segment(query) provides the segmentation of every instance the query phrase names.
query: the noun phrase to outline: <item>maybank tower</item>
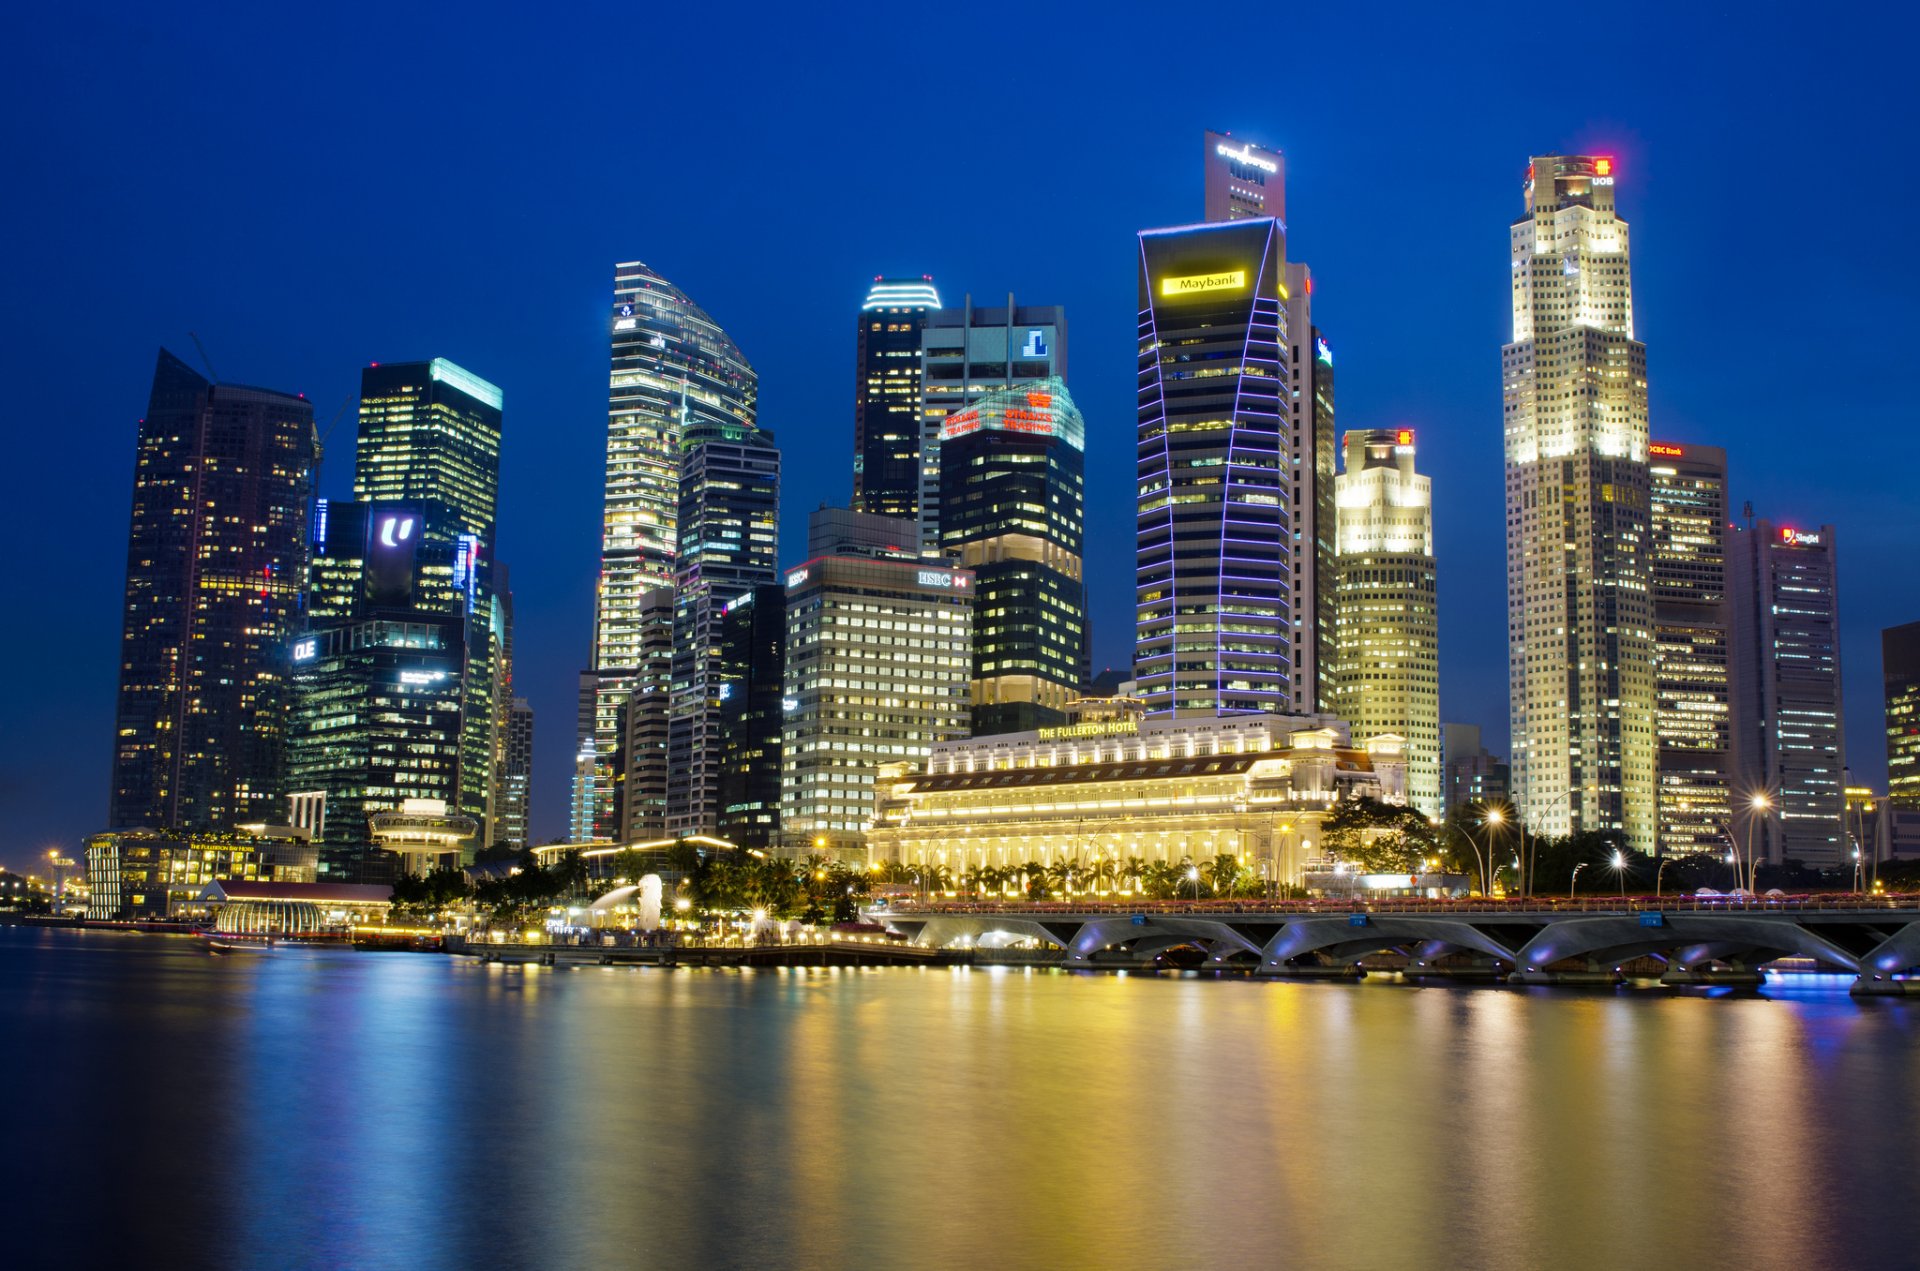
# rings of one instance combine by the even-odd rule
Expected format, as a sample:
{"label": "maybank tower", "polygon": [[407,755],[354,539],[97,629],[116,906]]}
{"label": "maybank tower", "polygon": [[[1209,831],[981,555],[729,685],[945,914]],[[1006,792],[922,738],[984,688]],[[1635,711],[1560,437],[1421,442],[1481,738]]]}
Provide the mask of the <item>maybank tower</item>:
{"label": "maybank tower", "polygon": [[1151,714],[1216,715],[1248,712],[1293,713],[1290,594],[1292,570],[1287,465],[1291,392],[1284,224],[1270,215],[1140,233],[1139,244],[1136,602],[1138,627],[1134,664],[1136,690]]}

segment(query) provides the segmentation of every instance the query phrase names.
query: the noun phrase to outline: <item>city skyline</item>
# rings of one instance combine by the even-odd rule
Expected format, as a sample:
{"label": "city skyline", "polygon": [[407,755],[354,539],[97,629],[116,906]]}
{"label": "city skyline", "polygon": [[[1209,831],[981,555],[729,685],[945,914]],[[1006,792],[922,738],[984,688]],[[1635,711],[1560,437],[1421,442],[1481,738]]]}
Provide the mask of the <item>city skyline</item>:
{"label": "city skyline", "polygon": [[[10,664],[50,668],[64,693],[24,696],[8,730],[0,782],[29,840],[0,847],[8,864],[44,839],[67,844],[100,825],[114,654],[93,627],[111,628],[140,383],[157,344],[180,350],[195,329],[227,378],[307,393],[322,431],[367,361],[444,353],[505,389],[518,405],[503,456],[501,554],[514,562],[519,624],[516,688],[544,718],[533,801],[537,839],[562,832],[571,759],[565,737],[589,608],[605,398],[593,407],[607,264],[641,257],[697,297],[762,373],[760,416],[790,455],[783,541],[816,504],[847,502],[852,407],[845,320],[874,275],[936,277],[951,295],[1042,297],[1067,309],[1078,350],[1069,384],[1088,418],[1088,551],[1095,668],[1126,665],[1131,647],[1128,552],[1111,549],[1133,515],[1123,473],[1131,461],[1125,287],[1131,234],[1148,226],[1197,222],[1202,212],[1191,139],[1204,127],[1228,128],[1289,155],[1290,234],[1311,261],[1343,370],[1340,428],[1414,426],[1435,482],[1437,534],[1449,593],[1443,611],[1442,716],[1483,725],[1491,749],[1504,753],[1505,661],[1498,653],[1498,591],[1484,585],[1498,563],[1498,374],[1488,368],[1500,327],[1499,236],[1525,156],[1552,150],[1615,155],[1624,217],[1635,225],[1635,320],[1648,345],[1654,435],[1729,450],[1730,507],[1749,500],[1783,522],[1837,525],[1848,541],[1842,593],[1850,754],[1856,779],[1880,784],[1878,630],[1912,620],[1920,601],[1911,587],[1868,588],[1867,579],[1900,576],[1900,491],[1891,473],[1856,473],[1800,437],[1817,410],[1812,396],[1775,401],[1760,389],[1771,363],[1755,346],[1730,353],[1698,328],[1735,323],[1758,296],[1685,260],[1717,187],[1694,137],[1650,132],[1661,111],[1637,102],[1460,130],[1445,153],[1408,159],[1407,183],[1444,181],[1437,236],[1451,245],[1439,286],[1473,317],[1439,333],[1392,308],[1390,274],[1426,264],[1419,248],[1374,244],[1365,132],[1329,126],[1318,108],[1295,112],[1224,96],[1194,100],[1179,118],[1130,136],[1119,177],[1105,178],[1097,232],[1079,223],[1090,210],[1062,196],[1059,218],[962,250],[939,219],[831,239],[775,289],[770,246],[729,237],[765,218],[730,211],[710,230],[669,215],[565,210],[570,242],[518,246],[504,269],[540,300],[527,319],[476,299],[450,257],[436,257],[369,294],[354,263],[342,279],[302,278],[319,297],[305,313],[282,283],[246,274],[165,295],[167,268],[140,282],[107,341],[90,341],[91,378],[50,411],[30,397],[26,409],[68,426],[28,440],[28,460],[95,474],[107,511],[25,560],[28,586],[61,578],[75,608],[61,630],[9,633]],[[1839,405],[1849,427],[1891,427],[1899,415],[1881,331],[1847,309],[1847,290],[1828,276],[1814,334],[1862,361]],[[350,431],[333,432],[321,493],[344,497]],[[528,320],[550,327],[533,362],[512,347]],[[416,213],[380,222],[400,242],[433,231]],[[822,330],[782,350],[782,324],[796,311]],[[23,293],[58,313],[67,307],[48,276]],[[30,493],[8,516],[46,517],[48,496]],[[859,204],[857,182],[824,198],[829,212]],[[107,283],[79,267],[77,294],[98,297]],[[44,337],[17,327],[22,352],[46,349]],[[265,257],[258,237],[224,250]],[[1892,282],[1852,283],[1859,302]],[[69,775],[41,755],[66,753]],[[1400,122],[1418,142],[1428,125]]]}

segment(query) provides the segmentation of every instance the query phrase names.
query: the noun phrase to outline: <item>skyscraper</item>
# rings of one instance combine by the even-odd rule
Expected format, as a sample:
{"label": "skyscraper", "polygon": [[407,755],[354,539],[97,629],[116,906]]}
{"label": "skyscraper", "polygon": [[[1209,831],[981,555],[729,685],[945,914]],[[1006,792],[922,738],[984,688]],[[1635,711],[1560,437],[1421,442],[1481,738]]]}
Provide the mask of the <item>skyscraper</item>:
{"label": "skyscraper", "polygon": [[1249,220],[1142,232],[1139,237],[1137,596],[1136,682],[1150,712],[1292,712],[1288,455],[1290,387],[1284,229],[1273,219]]}
{"label": "skyscraper", "polygon": [[575,809],[590,810],[596,838],[616,836],[613,757],[624,749],[620,711],[642,667],[644,634],[641,613],[646,592],[674,584],[682,438],[689,424],[754,425],[757,376],[732,339],[683,291],[640,262],[616,265],[610,316],[611,353],[601,572],[598,583],[592,659],[592,792],[575,792]]}
{"label": "skyscraper", "polygon": [[881,763],[924,760],[934,743],[967,735],[972,636],[972,574],[912,551],[913,523],[824,508],[809,517],[809,559],[785,572],[786,620],[781,831],[791,846],[839,852],[857,849],[874,810],[875,777]]}
{"label": "skyscraper", "polygon": [[1644,345],[1634,338],[1627,225],[1614,214],[1614,163],[1607,157],[1548,155],[1532,159],[1525,179],[1526,212],[1511,225],[1512,340],[1503,350],[1510,687],[1515,798],[1528,825],[1546,833],[1617,830],[1638,851],[1655,848],[1654,661],[1648,532],[1648,411]]}
{"label": "skyscraper", "polygon": [[1844,820],[1844,743],[1838,632],[1837,561],[1834,529],[1830,524],[1810,533],[1762,519],[1729,537],[1728,587],[1732,621],[1732,796],[1735,842],[1744,853],[1750,831],[1755,858],[1777,864],[1793,860],[1814,868],[1836,868],[1849,862]]}
{"label": "skyscraper", "polygon": [[1651,562],[1656,646],[1656,702],[1659,850],[1665,854],[1726,851],[1725,827],[1731,814],[1729,787],[1730,710],[1729,697],[1729,621],[1726,572],[1727,476],[1725,451],[1716,447],[1655,442],[1649,445]]}
{"label": "skyscraper", "polygon": [[146,417],[140,422],[131,509],[109,820],[113,828],[227,830],[237,823],[284,820],[280,800],[290,638],[298,631],[306,561],[306,508],[317,450],[311,405],[301,396],[205,380],[169,352],[159,351]]}
{"label": "skyscraper", "polygon": [[1416,473],[1413,429],[1351,430],[1345,434],[1345,467],[1337,482],[1337,574],[1338,658],[1334,712],[1349,723],[1356,741],[1394,733],[1406,743],[1408,801],[1431,817],[1444,813],[1438,679],[1437,577],[1433,548],[1431,479]]}
{"label": "skyscraper", "polygon": [[985,393],[995,389],[1022,386],[1047,377],[1067,376],[1067,329],[1064,311],[1060,306],[1019,306],[1010,292],[1003,307],[975,307],[970,293],[959,307],[927,312],[922,335],[918,520],[921,551],[932,554],[940,550],[941,432],[947,415],[966,406]]}
{"label": "skyscraper", "polygon": [[1085,428],[1063,381],[1050,376],[1019,387],[992,390],[967,407],[947,415],[941,433],[942,494],[939,518],[942,554],[975,574],[971,730],[975,735],[1023,731],[1066,721],[1066,705],[1080,694],[1090,674],[1083,555]]}
{"label": "skyscraper", "polygon": [[506,663],[506,608],[496,585],[498,484],[504,398],[500,388],[443,357],[423,361],[373,364],[362,370],[354,485],[355,497],[365,505],[398,506],[420,513],[422,585],[411,603],[431,611],[444,605],[460,616],[460,759],[457,790],[439,797],[480,824],[482,844],[490,838],[489,816],[500,767],[501,728],[505,705],[500,686],[511,676]]}
{"label": "skyscraper", "polygon": [[875,279],[862,306],[857,326],[853,509],[896,518],[917,519],[919,510],[921,432],[920,428],[922,332],[928,312],[940,309],[939,295],[931,279]]}
{"label": "skyscraper", "polygon": [[720,817],[720,780],[724,760],[721,710],[720,622],[727,606],[777,574],[780,456],[771,432],[740,424],[702,421],[690,424],[684,432],[680,482],[668,742],[667,832],[674,835],[716,834]]}
{"label": "skyscraper", "polygon": [[606,769],[613,774],[613,786],[604,800],[593,805],[602,815],[590,823],[596,827],[590,837],[637,841],[656,841],[666,834],[670,778],[669,757],[676,592],[668,586],[643,591],[632,619],[637,636],[636,649],[637,665],[628,673],[627,690],[615,710],[615,738]]}
{"label": "skyscraper", "polygon": [[1882,630],[1882,642],[1888,774],[1888,799],[1895,808],[1920,810],[1920,621]]}
{"label": "skyscraper", "polygon": [[533,747],[534,713],[526,697],[513,697],[507,715],[501,782],[495,806],[491,847],[524,850],[532,844],[530,829],[530,802]]}
{"label": "skyscraper", "polygon": [[742,846],[768,848],[780,845],[782,730],[784,717],[785,587],[779,583],[759,586],[729,604],[722,618],[719,648],[722,749],[719,836]]}
{"label": "skyscraper", "polygon": [[[1290,421],[1286,430],[1287,456],[1283,467],[1289,486],[1291,591],[1290,600],[1291,711],[1298,715],[1332,710],[1335,691],[1335,481],[1339,457],[1334,415],[1334,358],[1329,342],[1312,320],[1313,280],[1307,264],[1290,260],[1285,265],[1286,327],[1290,342]],[[1205,220],[1214,222],[1275,217],[1285,233],[1285,160],[1283,154],[1209,130],[1204,134],[1203,173]]]}

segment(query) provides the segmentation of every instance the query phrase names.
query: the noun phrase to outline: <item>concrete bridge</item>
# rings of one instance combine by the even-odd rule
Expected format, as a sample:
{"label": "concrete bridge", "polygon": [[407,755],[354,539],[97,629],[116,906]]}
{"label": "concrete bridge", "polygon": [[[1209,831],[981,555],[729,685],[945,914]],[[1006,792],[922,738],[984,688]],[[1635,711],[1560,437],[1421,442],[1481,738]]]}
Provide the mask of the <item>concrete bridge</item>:
{"label": "concrete bridge", "polygon": [[1061,967],[1150,966],[1156,955],[1184,945],[1200,950],[1206,967],[1275,975],[1356,975],[1362,958],[1391,952],[1406,957],[1406,974],[1507,979],[1519,983],[1588,983],[1613,981],[1625,963],[1652,957],[1664,966],[1663,983],[1758,983],[1764,963],[1799,957],[1855,976],[1856,995],[1919,993],[1920,975],[1920,903],[1845,897],[1740,902],[1700,900],[1542,903],[1466,901],[1304,902],[1269,905],[1227,902],[1114,904],[950,905],[874,911],[868,914],[925,947],[983,949],[1030,940],[1058,947]]}

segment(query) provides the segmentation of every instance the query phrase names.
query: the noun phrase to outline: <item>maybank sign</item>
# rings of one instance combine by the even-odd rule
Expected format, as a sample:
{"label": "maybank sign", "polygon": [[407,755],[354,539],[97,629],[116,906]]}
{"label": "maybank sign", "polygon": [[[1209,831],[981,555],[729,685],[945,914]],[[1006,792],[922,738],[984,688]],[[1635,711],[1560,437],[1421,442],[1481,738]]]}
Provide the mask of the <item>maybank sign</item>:
{"label": "maybank sign", "polygon": [[1247,270],[1241,269],[1215,273],[1161,278],[1160,294],[1164,297],[1243,289],[1247,286]]}

